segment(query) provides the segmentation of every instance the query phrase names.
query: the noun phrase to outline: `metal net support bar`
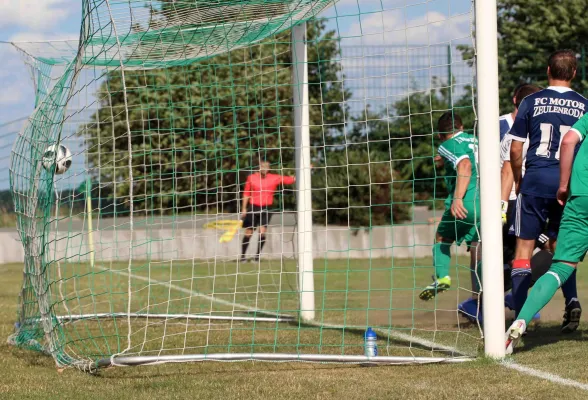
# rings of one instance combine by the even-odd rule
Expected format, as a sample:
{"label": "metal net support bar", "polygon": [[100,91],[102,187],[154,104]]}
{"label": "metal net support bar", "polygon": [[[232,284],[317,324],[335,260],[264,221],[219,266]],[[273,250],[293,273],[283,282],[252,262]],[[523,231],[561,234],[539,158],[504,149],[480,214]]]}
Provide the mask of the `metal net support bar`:
{"label": "metal net support bar", "polygon": [[128,366],[153,365],[167,363],[211,361],[229,362],[240,361],[296,362],[340,363],[393,365],[410,364],[455,363],[460,363],[475,360],[471,357],[460,357],[456,358],[440,357],[401,357],[387,356],[369,357],[361,355],[337,355],[305,354],[284,354],[262,353],[239,353],[235,354],[219,353],[220,354],[196,355],[143,356],[119,357],[99,360],[95,365],[99,368],[113,366]]}

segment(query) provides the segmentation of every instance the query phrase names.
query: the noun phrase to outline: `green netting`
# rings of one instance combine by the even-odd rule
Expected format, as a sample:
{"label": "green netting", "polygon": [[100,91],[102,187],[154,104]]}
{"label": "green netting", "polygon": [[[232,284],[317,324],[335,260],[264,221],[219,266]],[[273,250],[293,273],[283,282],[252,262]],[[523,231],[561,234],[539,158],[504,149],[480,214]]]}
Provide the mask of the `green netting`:
{"label": "green netting", "polygon": [[47,65],[55,65],[70,61],[79,56],[86,67],[93,66],[120,67],[121,62],[129,69],[158,68],[191,64],[196,61],[252,44],[283,31],[300,22],[316,16],[326,7],[333,4],[335,0],[211,0],[205,1],[121,0],[115,1],[87,1],[87,11],[84,16],[84,24],[82,36],[83,47],[78,55],[78,49],[64,46],[36,57]]}
{"label": "green netting", "polygon": [[[472,294],[469,265],[464,249],[454,247],[452,291],[427,304],[418,300],[419,291],[430,282],[435,225],[428,220],[442,215],[446,190],[443,177],[433,166],[438,144],[436,120],[449,109],[462,114],[467,130],[474,131],[473,60],[468,58],[471,41],[471,3],[451,10],[450,0],[422,2],[439,11],[432,14],[404,4],[320,1],[134,1],[84,0],[80,42],[17,43],[33,73],[37,105],[14,145],[11,163],[11,185],[22,243],[26,254],[18,324],[12,343],[51,354],[60,366],[74,365],[86,370],[133,355],[146,362],[146,357],[199,356],[212,359],[238,354],[253,359],[269,354],[287,359],[359,361],[349,357],[363,354],[363,330],[373,325],[380,334],[380,356],[403,357],[403,361],[454,359],[475,354],[481,342],[478,324],[466,324],[456,311],[457,303]],[[299,263],[306,250],[299,248],[300,186],[283,185],[276,195],[261,261],[239,262],[243,229],[229,243],[218,243],[222,231],[205,228],[240,219],[244,181],[266,160],[275,174],[301,176],[297,169],[296,113],[304,109],[293,97],[308,87],[308,138],[311,160],[298,160],[312,166],[311,180],[314,254],[313,289],[300,288]],[[43,166],[44,150],[59,143],[72,151],[73,166],[62,176]],[[306,24],[307,63],[293,51],[292,28]],[[299,320],[302,293],[311,291],[314,301],[312,322]],[[302,62],[308,68],[308,83],[295,72]],[[257,234],[248,252],[255,257]]]}

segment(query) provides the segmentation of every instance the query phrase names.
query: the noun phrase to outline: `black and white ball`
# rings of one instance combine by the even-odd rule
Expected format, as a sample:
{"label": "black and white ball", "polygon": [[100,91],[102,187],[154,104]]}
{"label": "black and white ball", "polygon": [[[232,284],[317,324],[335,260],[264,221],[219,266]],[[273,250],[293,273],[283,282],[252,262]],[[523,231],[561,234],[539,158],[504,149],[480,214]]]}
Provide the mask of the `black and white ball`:
{"label": "black and white ball", "polygon": [[43,155],[43,167],[50,172],[53,167],[55,170],[55,174],[62,174],[66,172],[70,167],[72,163],[72,155],[70,151],[66,146],[62,145],[52,145],[47,147]]}

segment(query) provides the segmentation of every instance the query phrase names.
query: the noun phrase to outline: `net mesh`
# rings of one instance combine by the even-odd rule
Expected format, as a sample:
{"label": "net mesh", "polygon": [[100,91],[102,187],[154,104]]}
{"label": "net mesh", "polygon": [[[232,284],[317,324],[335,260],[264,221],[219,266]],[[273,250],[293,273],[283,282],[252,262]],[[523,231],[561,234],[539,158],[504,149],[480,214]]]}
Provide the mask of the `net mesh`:
{"label": "net mesh", "polygon": [[[170,356],[230,354],[270,354],[351,356],[364,354],[363,331],[372,325],[379,334],[380,356],[452,358],[475,354],[481,344],[478,324],[466,324],[456,310],[458,302],[472,295],[469,262],[463,249],[453,248],[452,290],[429,303],[417,298],[433,272],[431,256],[436,218],[442,214],[446,188],[433,160],[436,153],[436,119],[449,109],[461,113],[467,129],[473,131],[474,60],[470,58],[472,4],[468,1],[452,9],[452,0],[414,2],[287,0],[182,1],[84,0],[80,41],[15,43],[33,74],[37,105],[15,142],[11,160],[11,184],[20,237],[26,254],[18,324],[10,342],[52,355],[58,365],[94,369],[98,360],[116,360],[124,356]],[[314,319],[300,320],[299,255],[296,203],[299,186],[282,184],[269,208],[270,218],[261,260],[239,262],[244,229],[226,229],[241,218],[244,183],[263,160],[269,162],[271,174],[296,176],[295,111],[293,93],[307,85],[312,180]],[[301,61],[293,53],[292,28],[305,22],[309,82],[298,82],[293,71]],[[72,167],[62,176],[43,166],[44,151],[57,142],[72,151]],[[255,258],[259,233],[255,233],[246,256]]]}

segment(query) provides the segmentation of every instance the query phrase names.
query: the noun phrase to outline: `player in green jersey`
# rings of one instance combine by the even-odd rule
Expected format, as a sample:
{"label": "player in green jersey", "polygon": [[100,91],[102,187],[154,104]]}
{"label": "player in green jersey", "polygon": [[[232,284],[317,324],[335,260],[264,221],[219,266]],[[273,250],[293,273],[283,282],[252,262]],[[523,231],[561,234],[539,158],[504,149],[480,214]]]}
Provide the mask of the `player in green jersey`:
{"label": "player in green jersey", "polygon": [[[538,280],[531,291],[516,321],[511,325],[506,334],[506,354],[511,354],[518,341],[524,333],[533,316],[539,311],[551,300],[558,288],[562,286],[574,272],[579,262],[583,260],[588,248],[588,146],[584,140],[588,134],[588,115],[584,115],[565,135],[560,146],[560,179],[557,199],[560,204],[565,206],[559,232],[557,245],[549,271]],[[574,160],[575,146],[582,141],[577,155]]]}
{"label": "player in green jersey", "polygon": [[[437,150],[445,169],[445,179],[449,193],[445,203],[445,211],[437,229],[435,243],[433,247],[433,262],[435,270],[434,282],[425,288],[419,295],[421,300],[427,301],[431,299],[437,294],[449,289],[451,285],[451,278],[449,273],[451,258],[450,250],[454,241],[458,245],[465,241],[470,250],[472,272],[477,268],[479,257],[479,224],[480,208],[478,179],[476,159],[478,150],[478,141],[473,135],[463,132],[463,124],[460,116],[450,111],[441,116],[438,122],[439,137],[442,143]],[[472,273],[472,280],[473,289],[479,289],[477,274]]]}

